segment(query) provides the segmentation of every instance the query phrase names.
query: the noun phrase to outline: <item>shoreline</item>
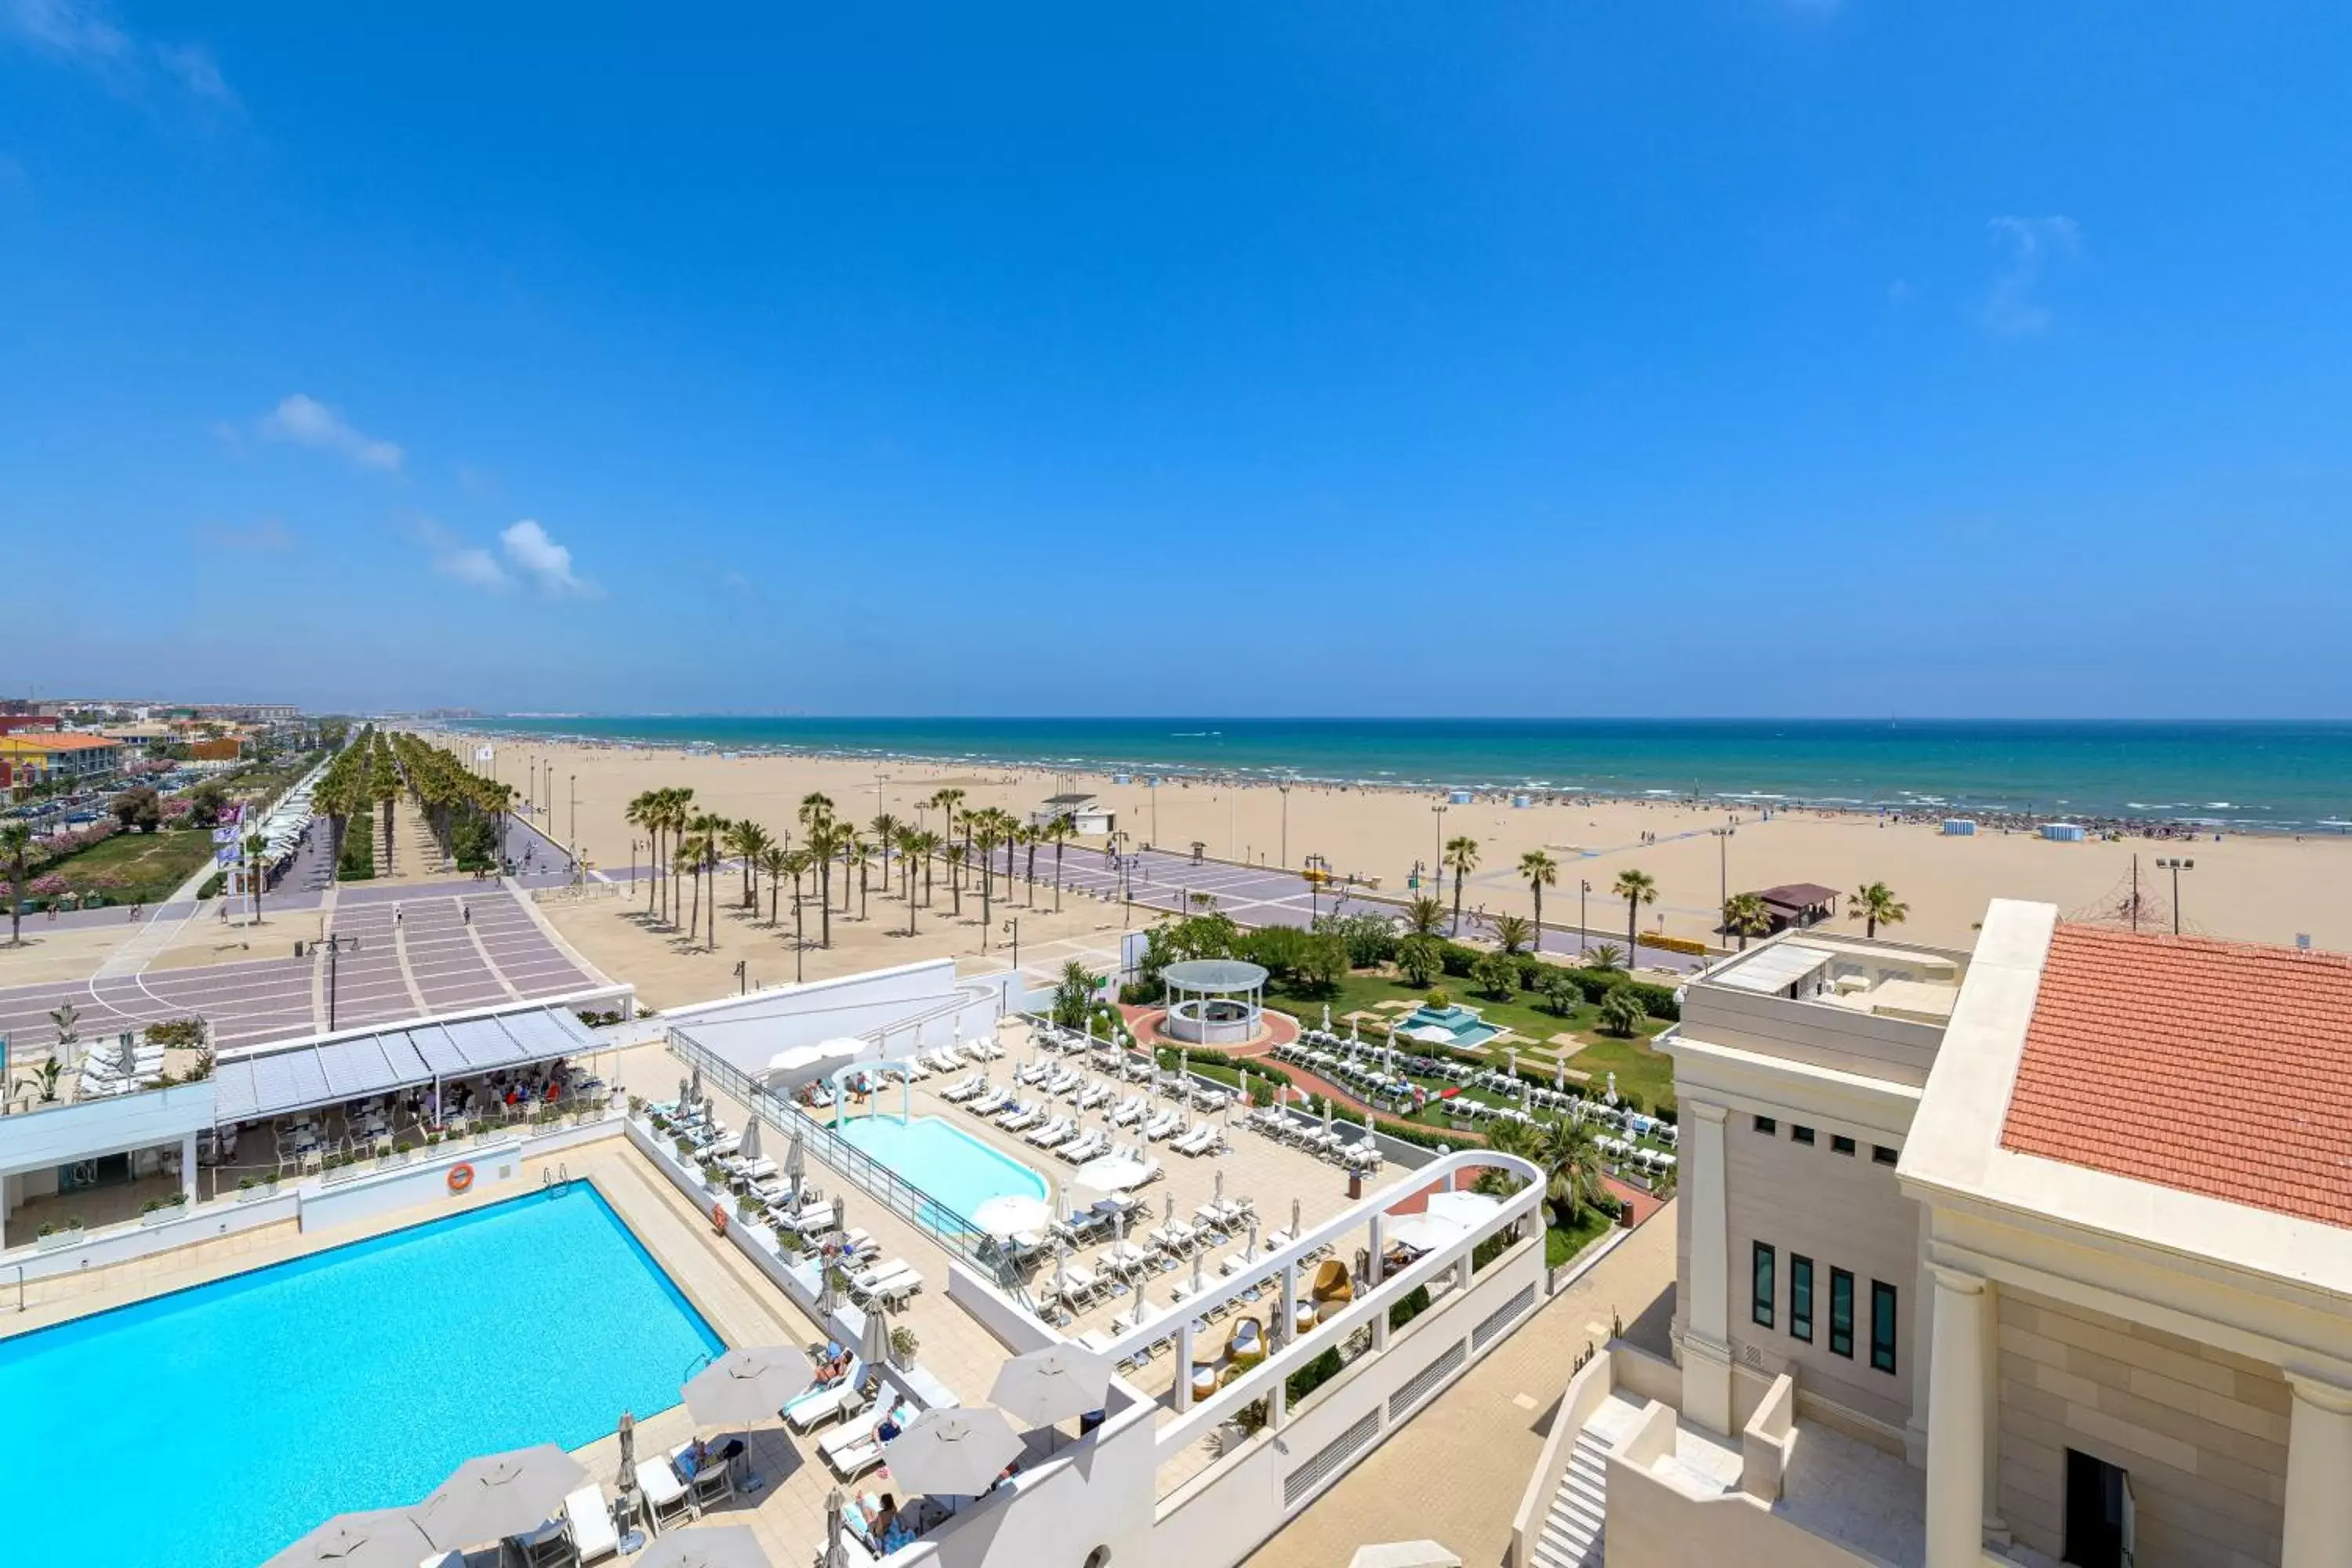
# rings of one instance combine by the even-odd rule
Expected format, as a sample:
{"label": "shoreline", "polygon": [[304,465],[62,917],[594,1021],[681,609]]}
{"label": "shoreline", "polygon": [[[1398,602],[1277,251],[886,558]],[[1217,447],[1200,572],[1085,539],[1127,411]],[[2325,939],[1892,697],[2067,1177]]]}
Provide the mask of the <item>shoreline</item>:
{"label": "shoreline", "polygon": [[558,746],[734,761],[767,758],[839,763],[908,763],[935,768],[990,768],[1086,780],[1103,787],[1155,787],[1152,779],[1219,787],[1278,788],[1286,784],[1315,790],[1386,792],[1412,795],[1470,795],[1462,804],[1530,808],[1547,806],[1654,805],[1773,816],[1787,812],[1933,827],[1958,818],[1993,832],[2037,832],[2043,825],[2072,824],[2095,838],[2198,843],[2228,834],[2295,841],[2352,837],[2352,819],[2293,820],[2158,814],[2173,808],[2149,807],[2146,816],[1978,805],[1906,792],[1885,800],[1761,791],[1571,788],[1532,780],[1505,784],[1413,777],[1318,774],[1288,768],[1245,766],[1220,769],[1192,764],[964,752],[758,742],[729,746],[719,742],[506,728],[495,721],[463,721],[443,733],[512,744]]}

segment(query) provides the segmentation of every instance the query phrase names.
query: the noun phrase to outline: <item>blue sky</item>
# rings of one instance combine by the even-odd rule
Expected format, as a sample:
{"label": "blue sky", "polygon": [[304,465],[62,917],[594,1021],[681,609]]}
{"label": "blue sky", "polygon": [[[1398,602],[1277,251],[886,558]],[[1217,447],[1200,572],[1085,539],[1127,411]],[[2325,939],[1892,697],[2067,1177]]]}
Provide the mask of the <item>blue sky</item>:
{"label": "blue sky", "polygon": [[1882,0],[1342,5],[752,7],[178,5],[0,0],[0,531],[13,583],[0,688],[616,711],[2348,716],[2352,361],[2352,17],[2322,4],[1895,6]]}

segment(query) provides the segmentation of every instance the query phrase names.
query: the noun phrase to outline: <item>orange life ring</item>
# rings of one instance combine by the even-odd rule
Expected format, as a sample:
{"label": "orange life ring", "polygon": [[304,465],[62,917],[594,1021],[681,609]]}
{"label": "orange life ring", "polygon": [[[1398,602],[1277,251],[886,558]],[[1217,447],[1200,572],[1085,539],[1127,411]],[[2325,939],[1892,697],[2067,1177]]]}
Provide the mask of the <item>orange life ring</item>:
{"label": "orange life ring", "polygon": [[714,1203],[711,1211],[711,1217],[717,1231],[722,1235],[726,1230],[728,1226],[728,1213],[724,1203]]}
{"label": "orange life ring", "polygon": [[447,1189],[453,1194],[462,1194],[468,1191],[474,1181],[474,1171],[469,1163],[460,1163],[449,1168],[446,1177]]}

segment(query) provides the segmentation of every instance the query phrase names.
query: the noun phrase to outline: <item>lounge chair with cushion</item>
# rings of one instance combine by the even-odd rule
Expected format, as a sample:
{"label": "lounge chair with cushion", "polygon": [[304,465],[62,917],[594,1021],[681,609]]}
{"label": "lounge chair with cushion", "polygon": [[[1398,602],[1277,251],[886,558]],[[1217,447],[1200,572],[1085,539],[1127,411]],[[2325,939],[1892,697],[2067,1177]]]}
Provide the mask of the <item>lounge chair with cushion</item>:
{"label": "lounge chair with cushion", "polygon": [[1347,1302],[1352,1300],[1352,1287],[1346,1264],[1336,1258],[1329,1258],[1318,1266],[1310,1294],[1319,1311],[1325,1304]]}
{"label": "lounge chair with cushion", "polygon": [[1244,1316],[1236,1321],[1228,1337],[1225,1351],[1226,1359],[1235,1369],[1253,1366],[1263,1361],[1265,1354],[1265,1340],[1262,1325],[1255,1316]]}
{"label": "lounge chair with cushion", "polygon": [[571,1543],[579,1563],[585,1565],[619,1553],[620,1539],[601,1489],[592,1485],[568,1494],[562,1509]]}
{"label": "lounge chair with cushion", "polygon": [[643,1499],[647,1521],[656,1531],[669,1524],[688,1519],[693,1514],[690,1490],[667,1458],[658,1456],[637,1461],[635,1472],[639,1491]]}
{"label": "lounge chair with cushion", "polygon": [[866,1370],[863,1362],[854,1362],[845,1375],[832,1384],[807,1391],[782,1407],[782,1413],[793,1431],[804,1433],[835,1416],[850,1417],[862,1405],[858,1391]]}
{"label": "lounge chair with cushion", "polygon": [[[692,1509],[698,1516],[707,1506],[730,1498],[734,1492],[731,1465],[727,1460],[719,1458],[714,1448],[701,1468],[688,1482]],[[669,1451],[667,1458],[674,1472],[691,1444],[680,1444]]]}

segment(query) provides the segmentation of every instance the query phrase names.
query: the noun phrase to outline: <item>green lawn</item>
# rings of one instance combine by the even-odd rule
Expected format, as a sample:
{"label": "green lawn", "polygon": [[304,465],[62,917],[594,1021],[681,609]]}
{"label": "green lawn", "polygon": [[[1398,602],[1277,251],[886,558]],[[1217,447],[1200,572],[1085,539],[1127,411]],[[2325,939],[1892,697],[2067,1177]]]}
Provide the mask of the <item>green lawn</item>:
{"label": "green lawn", "polygon": [[[1645,1018],[1638,1037],[1626,1039],[1601,1033],[1597,1026],[1597,1006],[1580,1003],[1564,1016],[1551,1011],[1538,994],[1521,991],[1506,1002],[1480,993],[1465,979],[1446,976],[1438,983],[1454,1003],[1476,1009],[1488,1023],[1510,1028],[1516,1037],[1487,1047],[1486,1054],[1496,1067],[1505,1066],[1510,1047],[1517,1047],[1521,1065],[1548,1069],[1559,1049],[1548,1043],[1550,1036],[1566,1030],[1584,1044],[1568,1061],[1570,1068],[1590,1074],[1596,1091],[1614,1070],[1621,1096],[1638,1096],[1645,1108],[1674,1105],[1671,1060],[1653,1048],[1649,1041],[1669,1026],[1662,1020]],[[1382,1001],[1418,1001],[1424,993],[1395,977],[1362,970],[1348,975],[1329,996],[1299,993],[1270,984],[1266,999],[1310,1026],[1319,1026],[1323,1005],[1328,1002],[1338,1031],[1346,1032],[1339,1019],[1350,1010],[1374,1011]],[[1367,1026],[1363,1037],[1373,1040],[1376,1032]],[[1419,1120],[1434,1120],[1426,1112]]]}
{"label": "green lawn", "polygon": [[1581,1208],[1573,1226],[1565,1229],[1554,1225],[1547,1229],[1546,1259],[1548,1267],[1557,1268],[1567,1262],[1615,1222],[1595,1206],[1588,1205]]}
{"label": "green lawn", "polygon": [[101,894],[109,903],[158,902],[168,897],[199,867],[212,859],[214,848],[208,831],[186,829],[143,834],[121,833],[43,868],[65,876],[74,895]]}

